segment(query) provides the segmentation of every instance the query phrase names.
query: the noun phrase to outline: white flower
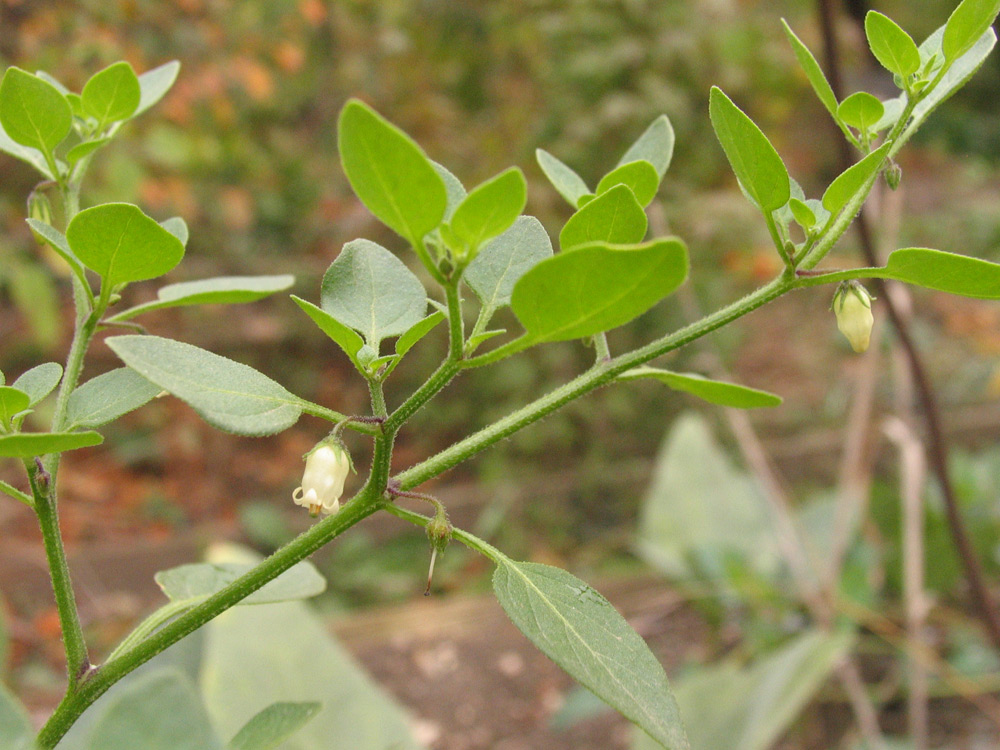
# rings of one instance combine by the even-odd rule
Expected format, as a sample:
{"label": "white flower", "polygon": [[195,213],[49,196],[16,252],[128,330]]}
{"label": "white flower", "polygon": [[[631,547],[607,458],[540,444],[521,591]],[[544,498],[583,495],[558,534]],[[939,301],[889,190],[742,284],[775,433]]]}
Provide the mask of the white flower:
{"label": "white flower", "polygon": [[339,500],[344,488],[345,481],[351,468],[350,459],[345,449],[341,445],[326,443],[315,449],[306,456],[302,485],[293,492],[293,501],[298,505],[309,508],[311,515],[317,515],[321,509],[326,514],[336,513],[339,508]]}
{"label": "white flower", "polygon": [[838,328],[848,340],[854,351],[859,353],[867,350],[874,321],[871,309],[871,297],[862,285],[855,282],[850,282],[841,285],[834,297],[833,306],[837,321]]}

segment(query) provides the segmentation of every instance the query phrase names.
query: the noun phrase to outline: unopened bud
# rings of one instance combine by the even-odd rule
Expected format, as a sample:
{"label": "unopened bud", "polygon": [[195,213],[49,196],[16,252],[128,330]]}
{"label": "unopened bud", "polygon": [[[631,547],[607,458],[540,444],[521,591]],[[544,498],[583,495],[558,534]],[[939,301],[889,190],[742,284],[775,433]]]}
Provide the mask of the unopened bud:
{"label": "unopened bud", "polygon": [[293,493],[293,501],[297,504],[308,508],[312,516],[318,515],[320,511],[329,514],[336,513],[340,505],[339,500],[343,492],[345,481],[351,469],[351,461],[346,449],[337,441],[332,440],[319,443],[305,458],[305,468],[302,483]]}
{"label": "unopened bud", "polygon": [[434,568],[437,556],[442,553],[449,543],[453,534],[453,528],[448,519],[447,514],[443,506],[439,505],[434,518],[427,525],[426,532],[432,547],[432,552],[425,592],[425,596],[429,596]]}
{"label": "unopened bud", "polygon": [[833,299],[833,309],[836,316],[838,328],[847,339],[854,351],[860,353],[867,350],[874,321],[871,309],[871,296],[861,284],[855,281],[842,282]]}
{"label": "unopened bud", "polygon": [[884,176],[887,186],[892,190],[896,190],[901,180],[902,172],[901,167],[893,161],[884,171]]}

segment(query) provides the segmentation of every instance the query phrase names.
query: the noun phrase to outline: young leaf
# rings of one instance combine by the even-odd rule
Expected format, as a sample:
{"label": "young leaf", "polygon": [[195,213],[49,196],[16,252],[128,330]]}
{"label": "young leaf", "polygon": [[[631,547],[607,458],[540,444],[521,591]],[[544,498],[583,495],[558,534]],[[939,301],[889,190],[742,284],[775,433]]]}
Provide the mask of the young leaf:
{"label": "young leaf", "polygon": [[449,224],[451,233],[463,246],[464,251],[472,258],[484,242],[499,235],[508,229],[518,217],[525,206],[527,185],[523,174],[519,168],[510,168],[478,186],[469,193],[456,209]]}
{"label": "young leaf", "polygon": [[891,72],[904,77],[910,76],[918,70],[921,63],[919,51],[913,39],[891,19],[874,10],[868,12],[865,18],[865,31],[872,53],[885,68]]}
{"label": "young leaf", "polygon": [[166,285],[158,290],[156,300],[127,309],[113,316],[108,320],[117,321],[126,320],[151,311],[171,307],[211,304],[237,304],[253,302],[289,288],[294,282],[294,277],[290,275],[278,275],[274,276],[251,276],[219,277]]}
{"label": "young leaf", "polygon": [[625,381],[644,379],[655,379],[675,390],[683,391],[714,404],[735,408],[749,408],[772,407],[782,404],[782,398],[768,392],[728,382],[712,380],[693,373],[678,373],[655,368],[642,366],[633,369],[619,376],[616,380]]}
{"label": "young leaf", "polygon": [[739,181],[755,203],[766,213],[779,209],[788,202],[790,195],[790,183],[787,171],[780,157],[758,126],[745,114],[717,87],[713,87],[710,96],[710,117],[715,132]]}
{"label": "young leaf", "polygon": [[5,746],[11,750],[31,750],[35,747],[33,727],[25,709],[13,694],[0,681],[0,736],[5,740]]}
{"label": "young leaf", "polygon": [[954,10],[946,23],[942,40],[942,51],[947,62],[954,61],[970,50],[989,28],[1000,13],[1000,0],[962,0]]}
{"label": "young leaf", "polygon": [[253,368],[188,344],[154,336],[130,335],[109,338],[105,342],[126,364],[148,380],[188,403],[210,424],[222,430],[246,436],[260,436],[278,433],[293,425],[301,414],[303,401],[274,381]]}
{"label": "young leaf", "polygon": [[977,258],[925,248],[904,248],[890,253],[885,270],[880,276],[944,292],[981,299],[1000,299],[1000,265]]}
{"label": "young leaf", "polygon": [[[155,578],[156,583],[171,602],[186,602],[193,606],[221,590],[254,567],[251,563],[204,563],[187,564],[156,573]],[[239,602],[243,605],[255,605],[311,598],[326,590],[326,581],[311,562],[303,561],[291,567]]]}
{"label": "young leaf", "polygon": [[817,223],[817,218],[811,207],[805,202],[797,198],[791,197],[789,203],[789,208],[795,221],[807,232],[811,230]]}
{"label": "young leaf", "polygon": [[663,114],[656,118],[650,125],[625,153],[617,165],[621,166],[639,160],[645,160],[654,166],[658,176],[658,181],[662,179],[669,166],[672,159],[675,138],[673,128],[667,115]]}
{"label": "young leaf", "polygon": [[405,354],[417,343],[447,317],[440,311],[437,310],[432,313],[415,324],[398,338],[395,345],[395,354],[401,356]]}
{"label": "young leaf", "polygon": [[157,103],[169,90],[173,86],[180,69],[180,63],[174,60],[138,75],[141,94],[139,104],[132,116],[133,118],[144,112]]}
{"label": "young leaf", "polygon": [[321,330],[343,350],[359,370],[362,369],[358,359],[358,353],[364,345],[364,341],[358,333],[342,323],[325,311],[309,302],[291,294],[292,300],[306,313]]}
{"label": "young leaf", "polygon": [[89,268],[100,274],[108,286],[158,277],[168,272],[178,264],[184,255],[184,246],[176,237],[142,212],[137,206],[123,203],[109,203],[86,209],[76,215],[67,227],[66,240],[76,256]]}
{"label": "young leaf", "polygon": [[888,151],[892,144],[887,142],[847,169],[832,182],[824,193],[822,200],[823,207],[832,214],[837,214],[864,184],[875,175],[882,164]]}
{"label": "young leaf", "polygon": [[602,178],[598,185],[596,193],[599,196],[617,185],[625,185],[630,189],[641,206],[645,207],[652,201],[659,187],[660,178],[654,166],[646,160],[637,160],[618,166]]}
{"label": "young leaf", "polygon": [[875,125],[883,117],[885,109],[881,101],[874,96],[866,92],[856,92],[843,100],[837,110],[837,116],[845,124],[856,129],[862,133],[873,131]]}
{"label": "young leaf", "polygon": [[544,260],[525,273],[514,287],[511,303],[514,312],[534,341],[570,340],[592,335],[621,326],[638,316],[675,290],[687,276],[688,264],[686,246],[677,238],[663,238],[642,245],[618,246],[601,243],[587,244]]}
{"label": "young leaf", "polygon": [[132,116],[140,105],[141,91],[139,80],[129,63],[123,61],[114,64],[95,74],[87,81],[81,93],[81,103],[84,111],[98,121],[98,131],[113,122],[125,120]]}
{"label": "young leaf", "polygon": [[97,445],[103,442],[103,438],[98,432],[82,432],[36,433],[24,433],[0,435],[0,456],[11,457],[29,458],[54,453],[58,453]]}
{"label": "young leaf", "polygon": [[74,146],[66,153],[66,160],[69,165],[75,165],[78,161],[91,154],[110,142],[112,138],[101,138],[95,140],[85,141]]}
{"label": "young leaf", "polygon": [[318,702],[276,702],[262,710],[245,724],[227,746],[227,750],[270,750],[277,747],[286,739],[290,737],[316,716],[322,705]]}
{"label": "young leaf", "polygon": [[631,244],[641,242],[646,233],[648,220],[643,209],[630,189],[624,185],[617,185],[580,208],[566,223],[560,233],[560,246],[565,250],[590,242],[602,242],[614,244]]}
{"label": "young leaf", "polygon": [[11,386],[0,386],[0,422],[5,428],[10,425],[11,421],[15,416],[29,408],[31,401],[29,394],[19,388]]}
{"label": "young leaf", "polygon": [[444,166],[434,161],[431,162],[442,179],[446,188],[447,200],[447,204],[444,216],[444,221],[449,221],[460,203],[464,200],[468,193],[458,178]]}
{"label": "young leaf", "polygon": [[0,124],[8,136],[17,143],[49,154],[69,133],[72,126],[72,114],[66,98],[51,84],[19,68],[13,67],[7,69],[0,86]]}
{"label": "young leaf", "polygon": [[376,217],[415,246],[421,243],[425,235],[439,226],[444,216],[447,204],[447,193],[444,182],[432,163],[416,143],[402,131],[359,100],[352,99],[342,109],[338,123],[338,138],[342,166],[356,195]]}
{"label": "young leaf", "polygon": [[521,215],[507,231],[484,246],[466,269],[462,278],[478,297],[487,315],[504,306],[509,305],[513,288],[522,275],[539,262],[553,255],[551,242],[542,224],[534,217]]}
{"label": "young leaf", "polygon": [[67,424],[71,429],[94,428],[104,425],[142,406],[162,392],[161,388],[146,379],[130,368],[122,367],[97,376],[82,384],[71,393],[67,405]]}
{"label": "young leaf", "polygon": [[810,51],[792,30],[786,21],[782,18],[782,24],[786,35],[797,59],[819,100],[832,116],[836,118],[838,103],[835,95],[821,68]]}
{"label": "young leaf", "polygon": [[30,369],[24,373],[12,383],[12,387],[22,390],[29,396],[29,407],[35,405],[47,396],[58,384],[61,379],[63,370],[62,366],[54,362],[47,362]]}
{"label": "young leaf", "polygon": [[377,352],[383,338],[400,335],[423,318],[427,307],[426,293],[421,282],[394,253],[369,240],[359,239],[347,243],[324,275],[321,287],[321,308],[343,324],[349,326],[363,335],[367,344]]}
{"label": "young leaf", "polygon": [[575,679],[635,723],[668,750],[687,750],[689,746],[675,701],[662,667],[643,640],[605,598],[584,582],[561,569],[535,563],[519,563],[499,555],[493,578],[494,592],[510,619],[537,647]]}
{"label": "young leaf", "polygon": [[536,159],[543,172],[555,189],[576,209],[580,204],[580,199],[591,193],[583,179],[570,167],[540,147],[536,152]]}

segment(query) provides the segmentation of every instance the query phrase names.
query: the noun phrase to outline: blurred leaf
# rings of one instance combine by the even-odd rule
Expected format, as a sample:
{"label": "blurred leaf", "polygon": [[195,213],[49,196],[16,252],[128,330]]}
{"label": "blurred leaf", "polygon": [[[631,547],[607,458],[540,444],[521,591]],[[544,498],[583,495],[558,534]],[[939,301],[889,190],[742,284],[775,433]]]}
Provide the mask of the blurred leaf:
{"label": "blurred leaf", "polygon": [[395,345],[395,353],[400,356],[404,355],[408,351],[442,321],[447,317],[440,311],[435,311],[415,324],[398,338]]}
{"label": "blurred leaf", "polygon": [[344,351],[359,370],[363,370],[357,358],[358,353],[364,345],[364,341],[358,333],[342,323],[325,311],[309,302],[291,294],[292,300],[312,319],[320,329]]}
{"label": "blurred leaf", "polygon": [[824,193],[822,200],[823,207],[833,215],[838,214],[856,193],[872,178],[877,174],[892,144],[887,142],[854,164],[842,173],[832,182]]}
{"label": "blurred leaf", "polygon": [[50,154],[68,135],[72,126],[72,114],[66,98],[51,84],[27,72],[15,67],[9,67],[0,84],[0,124],[8,136],[18,144]]}
{"label": "blurred leaf", "polygon": [[881,101],[871,94],[861,91],[850,95],[840,104],[837,110],[837,115],[841,121],[847,125],[856,129],[862,133],[873,132],[875,124],[883,117],[885,109]]}
{"label": "blurred leaf", "polygon": [[132,116],[134,117],[146,111],[160,100],[174,84],[180,69],[180,63],[175,60],[148,71],[138,76],[141,94],[139,104]]}
{"label": "blurred leaf", "polygon": [[[206,562],[182,565],[168,570],[158,572],[155,576],[156,582],[171,602],[188,602],[193,606],[219,591],[253,568],[254,564],[234,563],[210,563]],[[311,562],[303,561],[293,566],[242,600],[240,605],[254,605],[297,600],[315,596],[326,590],[326,581]]]}
{"label": "blurred leaf", "polygon": [[54,362],[47,362],[34,367],[25,372],[12,383],[12,387],[24,391],[30,398],[28,406],[33,406],[49,395],[58,384],[61,379],[63,370],[62,366]]}
{"label": "blurred leaf", "polygon": [[545,175],[556,190],[575,208],[579,207],[581,198],[590,194],[590,190],[582,179],[574,170],[546,151],[540,148],[535,151],[537,162]]}
{"label": "blurred leaf", "polygon": [[646,160],[637,160],[619,166],[603,177],[599,183],[596,192],[598,196],[606,192],[615,186],[621,184],[629,188],[640,205],[645,207],[653,200],[659,187],[660,178],[654,166]]}
{"label": "blurred leaf", "polygon": [[0,736],[3,740],[5,750],[33,750],[35,733],[32,725],[25,709],[13,694],[0,681]]}
{"label": "blurred leaf", "polygon": [[228,745],[229,750],[270,750],[298,731],[317,715],[322,705],[318,702],[304,702],[300,703],[278,702],[269,706],[256,715],[242,728]]}
{"label": "blurred leaf", "polygon": [[100,131],[110,123],[125,120],[132,116],[140,106],[141,90],[139,80],[129,63],[123,61],[115,63],[95,74],[87,81],[81,93],[81,103],[85,112],[97,120],[97,127]]}
{"label": "blurred leaf", "polygon": [[786,21],[782,19],[783,28],[797,59],[819,100],[832,116],[836,119],[838,104],[837,99],[821,68],[810,51],[792,30]]}
{"label": "blurred leaf", "polygon": [[462,278],[478,297],[488,317],[494,311],[509,304],[514,286],[524,273],[539,262],[553,255],[551,242],[542,224],[534,217],[520,216],[508,230],[484,246],[466,269]]}
{"label": "blurred leaf", "polygon": [[290,288],[294,282],[294,277],[290,275],[278,275],[276,276],[247,276],[219,277],[172,284],[160,288],[157,293],[157,300],[127,309],[111,317],[112,321],[123,321],[151,311],[171,307],[211,304],[239,304],[257,301],[277,292]]}
{"label": "blurred leaf", "polygon": [[711,403],[734,408],[750,408],[773,407],[782,403],[781,397],[764,391],[732,383],[714,380],[692,373],[678,373],[641,365],[618,376],[617,380],[624,381],[643,379],[655,379],[675,390],[684,391]]}
{"label": "blurred leaf", "polygon": [[946,61],[954,61],[970,50],[987,31],[1000,13],[1000,0],[962,0],[949,17],[944,29],[942,41],[942,51]]}
{"label": "blurred leaf", "polygon": [[24,433],[0,435],[0,456],[26,458],[67,451],[97,445],[103,442],[103,438],[98,432],[85,432]]}
{"label": "blurred leaf", "polygon": [[882,278],[889,278],[935,290],[979,299],[1000,299],[1000,264],[992,263],[981,259],[924,248],[906,248],[894,251],[890,255]]}
{"label": "blurred leaf", "polygon": [[646,233],[648,221],[645,212],[630,189],[624,185],[617,185],[584,205],[567,221],[560,233],[560,247],[565,250],[591,242],[603,242],[613,244],[631,244],[641,242]]}
{"label": "blurred leaf", "polygon": [[512,167],[478,186],[470,192],[456,209],[448,227],[450,232],[459,242],[464,251],[471,254],[476,252],[484,242],[501,234],[513,224],[525,207],[527,185],[523,174],[519,168]]}
{"label": "blurred leaf", "polygon": [[884,112],[882,116],[870,129],[874,132],[879,132],[891,128],[896,124],[906,105],[906,94],[903,93],[899,96],[883,101]]}
{"label": "blurred leaf", "polygon": [[907,77],[918,71],[921,63],[920,54],[913,39],[891,19],[876,11],[869,11],[865,18],[865,30],[869,45],[874,55],[883,66],[892,73]]}
{"label": "blurred leaf", "polygon": [[160,225],[169,232],[180,240],[182,244],[186,247],[189,237],[189,231],[186,221],[181,217],[172,217],[160,222]]}
{"label": "blurred leaf", "polygon": [[640,160],[645,160],[654,166],[658,176],[658,182],[663,178],[671,162],[674,148],[675,137],[673,128],[667,115],[663,114],[656,118],[650,125],[625,153],[617,165],[620,166]]}
{"label": "blurred leaf", "polygon": [[67,405],[67,424],[71,429],[86,428],[95,428],[108,423],[144,405],[162,391],[160,387],[152,383],[130,368],[122,367],[97,376],[87,381],[75,389],[69,397]]}
{"label": "blurred leaf", "polygon": [[30,326],[34,344],[44,351],[57,350],[62,337],[63,327],[63,319],[60,307],[60,296],[55,279],[46,267],[36,262],[22,262],[9,258],[6,262],[9,283],[8,290],[15,304]]}
{"label": "blurred leaf", "polygon": [[12,386],[0,386],[0,421],[5,427],[10,425],[11,421],[15,416],[29,408],[31,402],[29,394],[19,388]]}

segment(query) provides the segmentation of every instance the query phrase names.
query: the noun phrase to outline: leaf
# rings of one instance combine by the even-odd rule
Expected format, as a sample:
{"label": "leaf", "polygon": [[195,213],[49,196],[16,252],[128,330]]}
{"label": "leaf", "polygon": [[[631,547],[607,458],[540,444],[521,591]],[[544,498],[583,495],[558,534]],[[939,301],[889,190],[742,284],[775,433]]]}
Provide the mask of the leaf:
{"label": "leaf", "polygon": [[913,39],[891,19],[876,11],[869,11],[865,18],[865,32],[872,52],[878,61],[889,71],[900,76],[907,77],[918,71],[921,63],[920,54]]}
{"label": "leaf", "polygon": [[691,373],[678,373],[644,366],[632,369],[618,376],[617,381],[627,381],[641,379],[655,379],[675,390],[684,391],[711,403],[734,408],[745,408],[773,407],[782,403],[782,397],[764,391],[728,382],[713,380]]}
{"label": "leaf", "polygon": [[545,175],[556,190],[576,209],[580,204],[580,199],[591,193],[583,179],[570,167],[540,147],[535,153],[537,162]]}
{"label": "leaf", "polygon": [[33,406],[43,399],[57,386],[61,379],[63,371],[62,366],[54,362],[47,362],[30,369],[24,373],[12,383],[13,387],[19,389],[27,394],[30,400],[28,406]]}
{"label": "leaf", "polygon": [[29,394],[18,388],[11,386],[0,386],[0,422],[5,428],[11,424],[11,421],[15,416],[28,409],[31,403]]}
{"label": "leaf", "polygon": [[559,341],[585,337],[621,326],[638,316],[675,290],[685,279],[688,268],[687,249],[678,238],[663,238],[642,245],[618,246],[596,243],[585,245],[542,261],[524,274],[515,286],[512,295],[512,309],[534,341]]}
{"label": "leaf", "polygon": [[180,63],[174,60],[138,75],[141,94],[139,104],[132,116],[133,118],[146,111],[160,100],[174,84],[180,69]]}
{"label": "leaf", "polygon": [[788,202],[790,195],[790,183],[787,171],[780,157],[758,126],[745,114],[717,87],[713,87],[710,96],[710,117],[717,136],[738,179],[754,202],[766,213],[779,209]]}
{"label": "leaf", "polygon": [[243,726],[227,747],[231,750],[270,750],[298,731],[317,715],[323,704],[317,702],[278,702],[272,704],[257,714]]}
{"label": "leaf", "polygon": [[106,343],[126,364],[148,380],[188,403],[210,424],[222,430],[248,436],[260,436],[278,433],[293,425],[300,416],[304,402],[277,383],[253,368],[188,344],[154,336],[131,335],[106,338]]}
{"label": "leaf", "polygon": [[427,233],[438,227],[444,216],[447,204],[447,192],[441,176],[419,146],[406,134],[359,100],[352,99],[342,108],[338,123],[339,145],[342,166],[356,195],[376,217],[415,246],[419,245]]}
{"label": "leaf", "polygon": [[590,242],[604,242],[614,244],[631,244],[641,242],[646,233],[648,221],[645,212],[630,189],[624,185],[618,185],[587,203],[574,214],[566,223],[560,233],[560,246],[565,250]]}
{"label": "leaf", "polygon": [[317,326],[345,352],[358,369],[363,369],[357,358],[358,353],[365,343],[360,335],[320,308],[294,295],[291,295],[292,300],[315,322]]}
{"label": "leaf", "polygon": [[377,352],[382,339],[402,334],[423,318],[427,307],[426,292],[421,282],[398,257],[380,245],[365,239],[358,239],[345,244],[337,259],[330,265],[323,278],[321,288],[321,308],[341,323],[361,333],[367,344]]}
{"label": "leaf", "polygon": [[89,268],[100,274],[108,286],[158,277],[168,272],[178,264],[184,255],[184,246],[176,237],[142,212],[136,205],[122,203],[109,203],[86,209],[76,214],[67,228],[66,238],[75,255]]}
{"label": "leaf", "polygon": [[115,321],[126,320],[151,311],[165,308],[209,304],[237,304],[253,302],[289,288],[294,284],[294,277],[290,275],[277,275],[275,276],[247,276],[219,277],[172,284],[160,288],[157,293],[157,300],[133,307],[114,315],[111,319]]}
{"label": "leaf", "polygon": [[447,198],[447,204],[444,216],[444,220],[449,221],[460,203],[464,200],[468,193],[458,178],[444,166],[432,160],[431,162],[435,169],[443,180],[446,190]]}
{"label": "leaf", "polygon": [[526,204],[527,186],[523,173],[517,168],[510,168],[478,186],[469,193],[456,209],[449,224],[449,231],[461,244],[461,249],[472,257],[483,243],[499,235],[508,229],[518,217]]}
{"label": "leaf", "polygon": [[862,91],[850,95],[838,106],[837,117],[845,124],[856,129],[862,133],[873,132],[875,124],[883,117],[885,109],[881,101],[871,94]]}
{"label": "leaf", "polygon": [[69,397],[67,405],[67,423],[71,429],[86,428],[95,428],[108,423],[144,405],[162,392],[161,388],[146,379],[130,368],[122,367],[97,376],[84,383],[74,390]]}
{"label": "leaf", "polygon": [[97,445],[103,442],[103,437],[97,432],[89,431],[85,432],[23,433],[0,435],[0,456],[11,457],[29,458],[54,453],[58,453]]}
{"label": "leaf", "polygon": [[646,160],[637,160],[619,166],[603,177],[598,185],[596,193],[599,196],[619,184],[627,186],[633,193],[639,204],[645,208],[654,198],[659,187],[660,177],[654,166]]}
{"label": "leaf", "polygon": [[395,345],[395,353],[400,356],[404,355],[417,343],[442,321],[445,319],[445,315],[440,311],[435,311],[415,324],[398,338]]}
{"label": "leaf", "polygon": [[8,136],[16,143],[51,154],[55,147],[65,139],[72,127],[72,114],[66,98],[51,84],[19,68],[9,67],[0,83],[0,124]]}
{"label": "leaf", "polygon": [[797,198],[791,197],[789,203],[789,208],[796,222],[807,232],[811,230],[817,223],[817,218],[811,207],[805,202]]}
{"label": "leaf", "polygon": [[222,750],[222,743],[216,735],[205,709],[194,687],[185,676],[177,670],[157,670],[133,684],[130,690],[121,692],[106,708],[90,735],[89,750],[188,750]]}
{"label": "leaf", "polygon": [[619,162],[618,166],[643,159],[653,165],[661,181],[671,163],[674,147],[675,138],[673,128],[667,115],[662,114],[653,121],[650,125],[625,153]]}
{"label": "leaf", "polygon": [[514,286],[524,273],[539,262],[553,254],[551,242],[542,224],[534,217],[520,216],[508,230],[483,247],[464,272],[463,279],[478,297],[487,315],[491,316],[494,311],[509,304]]}
{"label": "leaf", "polygon": [[85,141],[74,146],[66,153],[66,160],[69,165],[75,165],[77,162],[95,152],[111,141],[111,138],[100,138],[93,140]]}
{"label": "leaf", "polygon": [[782,24],[787,38],[799,63],[819,100],[831,115],[835,118],[838,106],[837,98],[823,72],[811,52],[792,30],[786,21],[782,18]]}
{"label": "leaf", "polygon": [[[211,563],[206,562],[182,565],[168,570],[158,572],[155,576],[156,583],[172,603],[189,602],[193,606],[221,590],[254,567],[251,563]],[[239,604],[246,605],[265,604],[311,598],[326,590],[326,581],[311,562],[303,561],[293,566],[242,600]]]}
{"label": "leaf", "polygon": [[35,167],[42,175],[51,180],[55,179],[50,170],[46,161],[44,154],[39,150],[22,145],[14,141],[6,132],[0,123],[0,150]]}
{"label": "leaf", "polygon": [[944,29],[942,41],[942,51],[946,61],[954,61],[970,50],[989,28],[1000,13],[1000,0],[962,0],[949,17]]}
{"label": "leaf", "polygon": [[884,112],[881,118],[874,124],[870,127],[872,132],[879,132],[891,128],[896,124],[906,105],[906,94],[902,92],[899,96],[883,101]]}
{"label": "leaf", "polygon": [[139,80],[129,63],[122,61],[113,64],[92,76],[85,85],[81,93],[81,103],[85,112],[96,119],[98,130],[113,122],[126,120],[134,114],[139,106],[141,98],[141,89]]}
{"label": "leaf", "polygon": [[495,560],[497,566],[493,578],[494,592],[510,619],[536,646],[574,678],[643,729],[666,749],[680,750],[689,748],[675,701],[662,667],[643,640],[605,598],[585,583],[564,570],[536,563],[519,563],[500,555]]}
{"label": "leaf", "polygon": [[33,231],[42,237],[53,250],[64,259],[84,285],[87,285],[84,267],[79,258],[74,253],[67,242],[63,234],[45,222],[27,217],[26,222]]}
{"label": "leaf", "polygon": [[182,244],[186,247],[189,237],[189,230],[187,225],[182,217],[172,217],[160,222],[160,225],[169,232],[180,240]]}
{"label": "leaf", "polygon": [[33,727],[25,709],[13,694],[0,681],[0,738],[3,738],[5,750],[31,750],[35,747]]}
{"label": "leaf", "polygon": [[880,276],[939,291],[981,299],[1000,299],[1000,265],[977,258],[925,248],[905,248],[890,253],[886,267]]}
{"label": "leaf", "polygon": [[875,176],[881,167],[892,144],[887,142],[847,169],[832,182],[824,193],[822,200],[823,207],[832,214],[837,214],[866,183]]}

